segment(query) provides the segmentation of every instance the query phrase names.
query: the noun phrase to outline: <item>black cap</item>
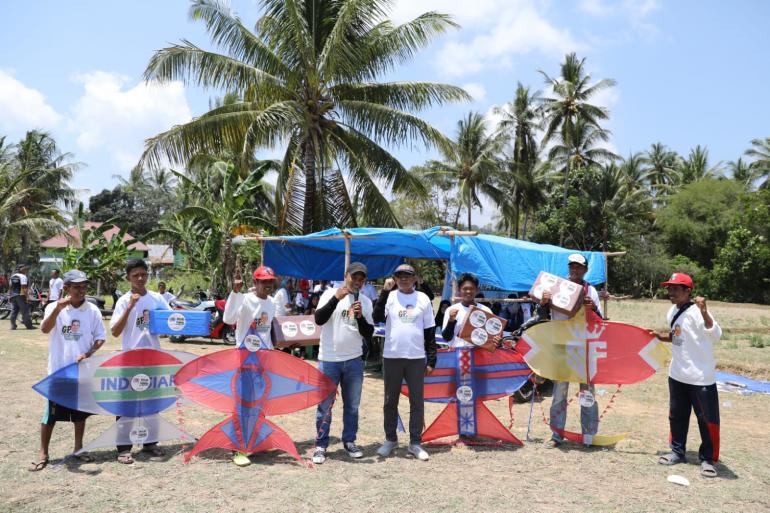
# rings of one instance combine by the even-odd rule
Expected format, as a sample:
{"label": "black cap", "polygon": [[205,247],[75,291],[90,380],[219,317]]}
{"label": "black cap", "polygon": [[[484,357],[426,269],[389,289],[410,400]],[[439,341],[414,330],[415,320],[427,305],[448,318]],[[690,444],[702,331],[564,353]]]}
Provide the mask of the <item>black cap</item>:
{"label": "black cap", "polygon": [[74,269],[66,272],[63,277],[64,284],[78,283],[89,282],[87,275],[83,272],[79,270]]}
{"label": "black cap", "polygon": [[414,275],[416,274],[414,267],[408,264],[401,264],[395,269],[394,274],[395,275],[401,274]]}
{"label": "black cap", "polygon": [[368,275],[367,267],[363,263],[359,262],[352,262],[347,266],[346,274],[363,273],[364,275]]}

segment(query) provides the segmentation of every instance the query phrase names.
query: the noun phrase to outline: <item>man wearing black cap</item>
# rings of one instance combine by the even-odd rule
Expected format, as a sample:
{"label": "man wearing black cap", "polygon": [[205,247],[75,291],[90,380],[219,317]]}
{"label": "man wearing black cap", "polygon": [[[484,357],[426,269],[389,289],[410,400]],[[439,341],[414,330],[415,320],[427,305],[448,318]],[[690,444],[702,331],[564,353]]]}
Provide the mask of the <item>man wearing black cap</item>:
{"label": "man wearing black cap", "polygon": [[392,290],[394,280],[387,280],[375,307],[373,317],[375,321],[386,323],[383,353],[383,369],[385,393],[383,410],[384,418],[385,441],[377,453],[382,457],[387,457],[398,446],[397,433],[398,405],[402,381],[405,380],[409,391],[410,409],[409,431],[410,439],[408,451],[421,461],[429,460],[428,454],[421,446],[421,435],[424,423],[424,398],[423,394],[424,376],[431,373],[436,364],[435,319],[430,299],[423,293],[415,290],[416,274],[412,265],[402,264],[394,271],[396,290]]}
{"label": "man wearing black cap", "polygon": [[35,329],[30,318],[27,300],[28,284],[28,280],[27,276],[28,268],[27,264],[19,264],[16,268],[16,273],[10,277],[10,292],[12,308],[10,318],[10,322],[11,330],[17,330],[16,322],[19,312],[21,312],[23,323],[27,329]]}
{"label": "man wearing black cap", "polygon": [[[47,306],[40,330],[49,336],[49,354],[47,371],[49,375],[66,366],[89,357],[102,346],[107,337],[100,310],[94,305],[85,300],[89,281],[85,273],[78,270],[71,270],[64,274],[63,297]],[[65,407],[49,400],[41,422],[41,441],[39,459],[30,466],[29,471],[40,471],[47,465],[49,460],[49,445],[54,426],[57,421],[73,422],[75,429],[75,438],[74,453],[81,449],[86,419],[89,414]],[[87,454],[80,454],[76,458],[84,462],[90,462],[94,459]]]}
{"label": "man wearing black cap", "polygon": [[[314,315],[316,324],[322,326],[320,338],[319,355],[319,370],[340,386],[343,404],[343,423],[342,440],[344,449],[351,458],[361,458],[364,454],[355,443],[358,429],[359,407],[362,389],[364,363],[362,359],[364,340],[372,336],[374,329],[372,315],[373,308],[371,300],[360,292],[366,280],[367,268],[363,263],[353,262],[347,268],[343,286],[325,291],[321,297]],[[316,447],[312,458],[313,463],[320,464],[325,462],[332,417],[332,408],[334,400],[333,396],[318,405],[316,417]]]}
{"label": "man wearing black cap", "polygon": [[670,395],[669,415],[671,452],[659,458],[659,464],[670,465],[686,462],[685,453],[691,410],[696,415],[702,442],[698,452],[701,468],[701,474],[705,477],[716,477],[717,473],[714,465],[719,456],[720,434],[719,403],[715,372],[716,368],[713,345],[721,338],[721,328],[708,310],[705,298],[699,296],[691,299],[694,284],[691,277],[683,273],[674,273],[662,286],[666,287],[672,305],[667,316],[670,332],[657,332],[650,329],[650,333],[663,341],[672,343],[672,359],[670,365],[668,382]]}

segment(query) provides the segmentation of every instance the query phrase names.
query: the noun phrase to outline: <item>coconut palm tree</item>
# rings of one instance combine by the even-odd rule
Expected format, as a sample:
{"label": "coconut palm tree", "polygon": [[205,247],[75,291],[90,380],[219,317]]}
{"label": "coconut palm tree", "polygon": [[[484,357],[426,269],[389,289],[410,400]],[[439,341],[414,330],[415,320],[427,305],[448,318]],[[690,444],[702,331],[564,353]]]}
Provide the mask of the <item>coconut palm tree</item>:
{"label": "coconut palm tree", "polygon": [[452,177],[456,182],[460,197],[467,211],[467,228],[472,230],[472,208],[477,207],[482,208],[481,195],[485,195],[499,205],[503,202],[505,194],[500,185],[501,160],[497,157],[503,140],[498,136],[488,134],[484,117],[476,112],[469,112],[467,116],[458,122],[456,140],[447,147],[442,147],[443,161],[430,160],[422,172],[426,178],[439,177]]}
{"label": "coconut palm tree", "polygon": [[[351,196],[367,197],[361,212],[349,212],[351,220],[359,214],[376,223],[391,225],[398,224],[383,194],[383,187],[399,192],[424,193],[424,188],[384,146],[400,146],[416,140],[428,145],[448,146],[444,135],[412,112],[447,103],[471,99],[460,87],[424,82],[381,82],[377,80],[409,60],[438,35],[455,26],[449,16],[430,11],[403,25],[395,25],[385,18],[389,1],[377,0],[260,0],[263,13],[252,33],[222,0],[194,0],[190,9],[191,19],[203,21],[219,53],[205,50],[187,41],[157,51],[146,68],[145,78],[165,82],[176,80],[237,93],[239,101],[218,107],[188,123],[174,127],[148,140],[142,161],[157,166],[165,159],[182,164],[195,154],[216,154],[224,148],[239,148],[240,162],[248,161],[256,148],[286,147],[275,191],[278,231],[294,230],[306,233],[340,223],[321,207],[324,202],[352,210]],[[343,169],[348,187],[340,187]]]}
{"label": "coconut palm tree", "polygon": [[[566,55],[561,67],[559,77],[552,77],[540,70],[546,83],[551,89],[550,96],[543,98],[545,133],[542,145],[545,146],[558,133],[566,155],[573,154],[577,145],[572,139],[577,123],[581,122],[585,125],[592,125],[601,131],[599,123],[609,118],[609,113],[606,108],[588,103],[596,93],[614,86],[616,82],[612,79],[603,79],[591,85],[592,77],[584,71],[585,58],[579,60],[574,52]],[[568,160],[564,170],[564,185],[563,208],[567,205],[569,175],[572,163]]]}
{"label": "coconut palm tree", "polygon": [[669,192],[672,186],[681,181],[679,176],[680,168],[680,157],[661,143],[653,143],[644,156],[649,167],[647,177],[650,184],[652,194],[657,199]]}
{"label": "coconut palm tree", "polygon": [[680,162],[680,184],[684,185],[707,178],[716,178],[722,175],[723,171],[722,166],[722,162],[718,162],[715,166],[711,166],[709,162],[709,156],[707,148],[698,145],[691,150],[687,158]]}
{"label": "coconut palm tree", "polygon": [[756,170],[757,178],[765,178],[764,182],[760,185],[762,188],[766,188],[770,187],[770,137],[763,139],[753,139],[751,142],[753,148],[746,150],[745,155],[754,158],[754,159],[750,166]]}
{"label": "coconut palm tree", "polygon": [[568,173],[567,169],[575,170],[590,166],[595,166],[621,159],[618,155],[607,149],[598,145],[609,141],[611,132],[579,117],[574,123],[570,125],[566,132],[557,133],[554,137],[555,143],[548,153],[548,158],[553,162],[555,169],[565,169],[565,177]]}

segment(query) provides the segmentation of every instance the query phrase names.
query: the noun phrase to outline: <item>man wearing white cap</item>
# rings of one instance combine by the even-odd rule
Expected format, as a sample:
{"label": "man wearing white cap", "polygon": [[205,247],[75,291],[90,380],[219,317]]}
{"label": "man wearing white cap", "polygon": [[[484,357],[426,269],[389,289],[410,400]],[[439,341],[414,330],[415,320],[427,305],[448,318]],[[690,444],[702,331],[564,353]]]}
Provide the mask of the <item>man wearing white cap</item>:
{"label": "man wearing white cap", "polygon": [[[569,382],[563,381],[554,381],[552,404],[550,411],[550,425],[552,429],[552,437],[544,442],[545,448],[554,448],[563,442],[563,437],[559,432],[564,430],[566,423],[569,387]],[[579,253],[574,253],[568,256],[568,279],[573,282],[582,286],[584,295],[583,303],[586,309],[593,309],[598,315],[603,316],[600,306],[599,296],[595,288],[583,279],[588,270],[588,263],[585,257]],[[595,399],[595,389],[594,385],[580,383],[581,428],[584,445],[590,445],[593,437],[598,430],[599,415],[597,403]],[[551,311],[551,320],[565,320],[571,318],[567,315],[556,311]],[[541,300],[541,306],[550,305],[551,294],[545,291]]]}

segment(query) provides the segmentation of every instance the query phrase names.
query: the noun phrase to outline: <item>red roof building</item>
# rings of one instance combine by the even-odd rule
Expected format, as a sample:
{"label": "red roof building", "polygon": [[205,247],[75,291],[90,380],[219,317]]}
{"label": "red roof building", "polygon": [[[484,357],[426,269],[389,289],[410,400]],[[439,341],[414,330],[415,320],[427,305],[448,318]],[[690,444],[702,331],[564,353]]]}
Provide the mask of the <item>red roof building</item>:
{"label": "red roof building", "polygon": [[[67,230],[67,234],[61,233],[41,243],[41,248],[52,250],[67,248],[70,244],[74,244],[76,248],[81,246],[79,226],[73,226]],[[143,242],[139,241],[129,234],[125,234],[122,241],[128,241],[135,240],[137,241],[128,246],[129,251],[133,251],[147,253],[149,249]],[[114,236],[120,232],[120,227],[115,226],[104,232],[105,239],[110,240]],[[86,221],[83,226],[87,229],[94,229],[99,227],[104,223]]]}

